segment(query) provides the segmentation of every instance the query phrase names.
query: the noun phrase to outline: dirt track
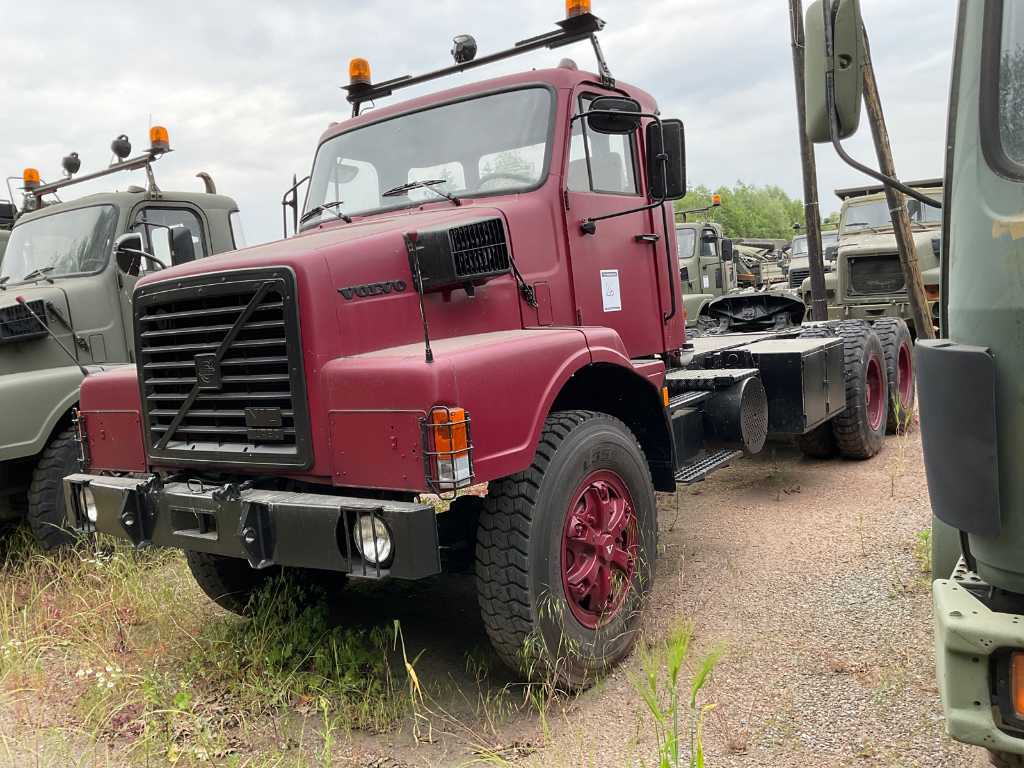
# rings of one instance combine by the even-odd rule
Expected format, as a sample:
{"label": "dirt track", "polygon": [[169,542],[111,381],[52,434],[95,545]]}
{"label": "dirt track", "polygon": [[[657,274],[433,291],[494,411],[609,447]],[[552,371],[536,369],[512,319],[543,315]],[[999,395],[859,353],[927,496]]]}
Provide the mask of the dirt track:
{"label": "dirt track", "polygon": [[[930,517],[918,436],[890,438],[883,455],[864,463],[808,461],[786,446],[743,461],[692,490],[673,496],[660,497],[662,554],[648,635],[659,638],[682,619],[695,623],[697,652],[723,642],[728,650],[706,695],[715,708],[708,717],[706,744],[709,766],[979,766],[987,764],[979,752],[951,742],[944,734],[932,663],[929,586],[914,551],[918,533],[929,527]],[[602,685],[551,715],[547,737],[534,716],[520,716],[499,729],[492,743],[537,745],[537,751],[514,761],[527,766],[635,765],[655,763],[649,725],[629,677],[639,669],[634,659]],[[484,643],[468,589],[445,610],[440,631],[450,639],[443,658],[436,657],[438,625],[417,627],[406,618],[407,639],[432,649],[424,661],[426,677],[445,669],[457,680],[465,674],[458,660]],[[362,742],[369,754],[394,753],[409,765],[461,765],[473,757],[463,738],[410,748],[401,737],[387,745],[375,740]]]}

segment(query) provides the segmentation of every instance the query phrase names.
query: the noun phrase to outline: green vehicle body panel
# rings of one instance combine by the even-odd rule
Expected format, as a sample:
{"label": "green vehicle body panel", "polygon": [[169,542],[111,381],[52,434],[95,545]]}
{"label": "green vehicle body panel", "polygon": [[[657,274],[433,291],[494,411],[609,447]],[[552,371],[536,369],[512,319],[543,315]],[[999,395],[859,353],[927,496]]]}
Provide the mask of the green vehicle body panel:
{"label": "green vehicle body panel", "polygon": [[[873,194],[846,200],[842,207],[838,253],[832,270],[826,273],[826,293],[829,320],[848,319],[874,320],[883,317],[899,317],[907,321],[912,333],[916,336],[906,291],[887,293],[858,294],[853,288],[850,276],[850,261],[855,258],[881,255],[898,257],[896,239],[891,226],[874,231],[845,228],[850,208],[859,204],[885,201],[885,194]],[[940,286],[940,260],[932,242],[941,237],[941,222],[915,225],[913,234],[916,251],[925,286]],[[811,306],[811,285],[808,277],[800,285],[800,295],[806,305]],[[941,188],[921,187],[921,191],[930,195],[942,194]],[[932,302],[933,314],[937,316],[936,302]]]}
{"label": "green vehicle body panel", "polygon": [[[10,495],[23,493],[34,458],[44,449],[54,431],[70,422],[71,409],[76,405],[82,374],[53,339],[47,337],[0,346],[0,403],[18,405],[4,410],[4,428],[0,433],[0,488],[0,519]],[[130,300],[136,279],[122,274],[110,256],[102,270],[93,274],[54,276],[52,283],[43,279],[25,283],[8,282],[0,292],[0,307],[14,304],[16,297],[44,300],[51,309],[50,328],[84,367],[131,363],[133,356]],[[223,195],[187,192],[130,191],[94,194],[66,203],[48,206],[20,217],[4,243],[21,227],[46,217],[95,206],[114,206],[118,213],[114,237],[129,231],[141,212],[148,209],[185,209],[196,215],[201,223],[203,251],[209,255],[235,250],[230,216],[239,210],[234,200]],[[63,322],[54,312],[74,327],[74,335]]]}
{"label": "green vehicle body panel", "polygon": [[[1024,450],[1024,339],[1024,242],[1009,224],[1020,221],[1024,207],[1024,183],[997,172],[986,158],[981,115],[981,85],[983,81],[984,15],[989,2],[961,2],[958,35],[959,71],[954,71],[954,129],[948,140],[953,148],[953,159],[947,170],[949,236],[944,248],[948,281],[944,286],[947,305],[945,336],[954,342],[991,349],[995,373],[995,403],[1001,531],[993,537],[967,535],[970,553],[976,561],[976,573],[987,585],[1009,592],[1009,605],[995,612],[945,574],[933,583],[933,598],[937,675],[949,733],[955,739],[1005,753],[1024,754],[1024,740],[1001,729],[991,693],[992,654],[1001,649],[1024,650],[1024,478],[1019,466]],[[961,548],[949,538],[961,534],[936,518],[933,525],[933,546]],[[949,555],[936,556],[936,567],[948,567]]]}
{"label": "green vehicle body panel", "polygon": [[6,230],[0,230],[0,259],[2,259],[4,252],[6,248],[6,244],[10,237],[10,232]]}
{"label": "green vehicle body panel", "polygon": [[[684,230],[694,231],[695,248],[687,256],[680,251],[679,266],[682,275],[685,268],[686,279],[681,279],[683,303],[687,313],[687,325],[692,326],[696,324],[700,309],[712,299],[734,290],[738,288],[735,263],[722,260],[722,241],[724,237],[722,226],[717,223],[688,222],[676,225],[677,236]],[[717,238],[714,248],[702,249],[701,233],[708,229],[714,230]]]}

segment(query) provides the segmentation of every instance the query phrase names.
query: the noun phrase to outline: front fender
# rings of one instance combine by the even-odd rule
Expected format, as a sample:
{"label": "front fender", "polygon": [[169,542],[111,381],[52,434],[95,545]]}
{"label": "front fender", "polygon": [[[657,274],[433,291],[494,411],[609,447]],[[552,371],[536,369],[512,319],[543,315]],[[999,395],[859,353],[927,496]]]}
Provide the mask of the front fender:
{"label": "front fender", "polygon": [[0,462],[33,456],[42,451],[49,437],[58,423],[78,402],[80,385],[83,379],[81,371],[72,365],[55,368],[8,374],[0,377],[0,403],[4,404],[2,437],[0,441]]}
{"label": "front fender", "polygon": [[485,482],[514,474],[530,466],[546,418],[559,392],[574,374],[599,358],[622,364],[621,342],[596,332],[588,344],[589,329],[552,328],[495,332],[432,342],[434,361],[427,363],[421,343],[330,361],[322,369],[326,391],[330,393],[328,421],[334,483],[341,486],[420,491],[427,491],[421,445],[420,421],[437,404],[464,407],[471,419],[476,481]]}

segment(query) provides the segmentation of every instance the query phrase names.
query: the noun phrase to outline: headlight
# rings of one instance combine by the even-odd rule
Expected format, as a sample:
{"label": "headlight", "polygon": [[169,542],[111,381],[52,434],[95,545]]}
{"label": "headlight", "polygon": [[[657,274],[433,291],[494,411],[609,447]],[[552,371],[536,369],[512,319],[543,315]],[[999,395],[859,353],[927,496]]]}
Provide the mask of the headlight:
{"label": "headlight", "polygon": [[353,537],[356,548],[364,561],[376,565],[386,565],[391,559],[393,546],[389,530],[384,522],[374,517],[363,517],[355,525],[353,531]]}
{"label": "headlight", "polygon": [[81,491],[81,502],[82,508],[86,515],[89,522],[93,523],[97,523],[97,508],[95,498],[92,491],[87,487],[83,487]]}

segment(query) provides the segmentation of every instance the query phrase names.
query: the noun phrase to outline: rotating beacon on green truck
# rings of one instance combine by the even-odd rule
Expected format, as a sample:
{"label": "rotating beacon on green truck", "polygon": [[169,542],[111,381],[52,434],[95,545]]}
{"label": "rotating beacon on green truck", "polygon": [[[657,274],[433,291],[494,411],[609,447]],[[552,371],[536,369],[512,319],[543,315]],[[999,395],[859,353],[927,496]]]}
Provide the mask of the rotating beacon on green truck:
{"label": "rotating beacon on green truck", "polygon": [[[131,298],[138,277],[241,246],[237,204],[230,198],[216,194],[211,178],[203,173],[206,192],[169,192],[158,188],[151,165],[171,150],[167,130],[158,125],[150,130],[150,147],[134,157],[129,139],[122,134],[111,144],[115,162],[100,171],[76,177],[82,163],[75,152],[63,158],[64,179],[45,184],[35,168],[23,173],[24,199],[21,215],[13,224],[0,266],[0,395],[4,427],[0,434],[0,520],[27,519],[36,538],[48,549],[68,542],[70,535],[64,526],[63,477],[78,468],[79,449],[74,440],[73,417],[84,375],[134,361]],[[147,187],[130,186],[123,191],[93,194],[69,202],[52,202],[54,194],[78,183],[132,170],[146,171]]]}

